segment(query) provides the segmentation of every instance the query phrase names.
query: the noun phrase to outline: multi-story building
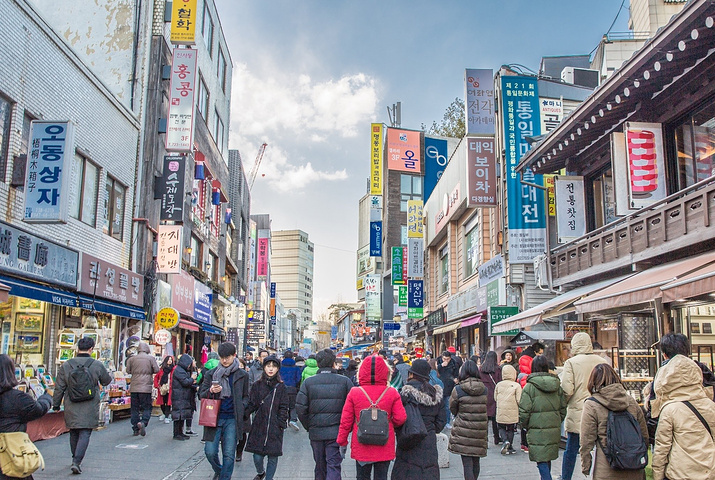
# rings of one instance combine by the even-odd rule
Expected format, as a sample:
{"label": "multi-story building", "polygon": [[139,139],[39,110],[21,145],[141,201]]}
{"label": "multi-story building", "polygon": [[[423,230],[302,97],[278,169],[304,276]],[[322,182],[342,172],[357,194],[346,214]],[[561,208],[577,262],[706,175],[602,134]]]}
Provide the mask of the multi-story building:
{"label": "multi-story building", "polygon": [[231,239],[231,247],[229,251],[238,268],[236,279],[236,295],[245,296],[248,289],[248,284],[250,237],[250,206],[251,196],[248,182],[239,150],[229,150],[229,203],[231,211],[232,222],[230,230],[227,234],[227,240]]}
{"label": "multi-story building", "polygon": [[246,302],[249,308],[256,312],[263,312],[258,314],[264,320],[262,326],[255,322],[253,326],[248,325],[246,335],[248,345],[264,347],[273,345],[274,333],[269,314],[270,301],[269,296],[272,275],[271,258],[272,254],[271,243],[271,217],[267,214],[250,215],[250,238],[251,246],[248,282],[249,287]]}

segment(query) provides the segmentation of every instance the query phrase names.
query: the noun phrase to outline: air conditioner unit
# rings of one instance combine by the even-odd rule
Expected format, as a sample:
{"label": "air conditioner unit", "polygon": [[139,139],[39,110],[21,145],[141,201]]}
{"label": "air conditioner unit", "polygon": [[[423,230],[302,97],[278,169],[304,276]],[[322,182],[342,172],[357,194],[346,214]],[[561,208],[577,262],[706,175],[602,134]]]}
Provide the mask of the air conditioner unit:
{"label": "air conditioner unit", "polygon": [[598,70],[578,68],[576,67],[565,67],[561,73],[561,80],[570,84],[592,88],[596,88],[599,84],[600,74]]}

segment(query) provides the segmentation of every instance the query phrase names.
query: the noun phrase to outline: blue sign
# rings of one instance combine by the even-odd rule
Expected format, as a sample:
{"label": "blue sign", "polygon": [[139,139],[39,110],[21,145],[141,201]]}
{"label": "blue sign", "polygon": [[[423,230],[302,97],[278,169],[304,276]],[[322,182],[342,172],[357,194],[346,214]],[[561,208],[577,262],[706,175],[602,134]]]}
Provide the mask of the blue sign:
{"label": "blue sign", "polygon": [[270,287],[270,298],[276,298],[276,284],[275,282],[271,282]]}
{"label": "blue sign", "polygon": [[423,308],[424,299],[423,280],[408,280],[408,308]]}
{"label": "blue sign", "polygon": [[382,221],[371,221],[370,224],[370,257],[382,257]]}
{"label": "blue sign", "polygon": [[[336,338],[337,340],[338,328],[337,326],[331,326],[331,339],[335,340]],[[331,348],[333,348],[332,346]]]}
{"label": "blue sign", "polygon": [[212,318],[212,312],[211,308],[212,304],[212,289],[198,281],[194,282],[195,287],[194,296],[194,319],[199,322],[209,324],[211,324]]}
{"label": "blue sign", "polygon": [[396,331],[400,330],[400,323],[384,323],[383,325],[383,329],[387,331]]}
{"label": "blue sign", "polygon": [[448,162],[448,145],[447,140],[444,140],[425,136],[425,164],[424,187],[424,199],[425,203],[431,194],[445,169]]}

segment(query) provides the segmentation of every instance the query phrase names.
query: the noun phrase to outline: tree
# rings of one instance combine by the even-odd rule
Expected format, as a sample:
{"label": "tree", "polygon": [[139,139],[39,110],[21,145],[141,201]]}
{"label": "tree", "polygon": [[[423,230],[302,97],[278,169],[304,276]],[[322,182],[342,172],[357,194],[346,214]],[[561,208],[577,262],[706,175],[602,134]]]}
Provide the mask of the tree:
{"label": "tree", "polygon": [[[447,108],[440,123],[433,121],[432,125],[427,132],[429,134],[455,138],[463,138],[466,132],[465,123],[465,108],[464,101],[457,97]],[[422,123],[422,130],[426,130],[425,125]]]}

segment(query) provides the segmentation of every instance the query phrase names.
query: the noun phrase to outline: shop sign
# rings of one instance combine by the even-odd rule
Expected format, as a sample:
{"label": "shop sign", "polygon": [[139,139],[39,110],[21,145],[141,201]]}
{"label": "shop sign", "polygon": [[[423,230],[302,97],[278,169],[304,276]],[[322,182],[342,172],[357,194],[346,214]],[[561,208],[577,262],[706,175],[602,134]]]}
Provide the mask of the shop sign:
{"label": "shop sign", "polygon": [[195,278],[182,269],[178,275],[172,275],[169,277],[172,287],[172,297],[171,306],[183,314],[193,318],[194,314],[194,288]]}
{"label": "shop sign", "polygon": [[582,236],[586,233],[584,180],[582,176],[557,176],[554,183],[556,200],[558,243],[566,243]]}
{"label": "shop sign", "polygon": [[161,345],[165,345],[171,341],[171,333],[167,330],[162,328],[162,329],[157,330],[154,334],[154,339],[155,343]]}
{"label": "shop sign", "polygon": [[494,79],[493,70],[489,69],[465,69],[465,123],[467,135],[495,135],[494,99]]}
{"label": "shop sign", "polygon": [[458,182],[450,195],[444,194],[442,202],[442,208],[435,217],[435,233],[441,232],[441,230],[453,214],[456,207],[461,200],[460,189],[460,185]]}
{"label": "shop sign", "polygon": [[625,216],[638,210],[634,208],[631,208],[629,200],[628,175],[628,163],[627,159],[625,133],[619,132],[612,132],[610,140],[611,162],[613,183],[613,187],[615,192],[615,201],[616,215],[621,216]]}
{"label": "shop sign", "polygon": [[424,292],[422,280],[408,280],[408,319],[421,319],[423,316]]}
{"label": "shop sign", "polygon": [[424,233],[423,226],[423,204],[422,200],[408,200],[407,222],[408,232],[408,238],[423,238]]}
{"label": "shop sign", "polygon": [[382,183],[383,143],[383,125],[378,123],[373,123],[371,126],[371,172],[370,191],[371,195],[382,195]]}
{"label": "shop sign", "polygon": [[143,275],[131,271],[102,260],[86,253],[82,253],[79,290],[81,292],[101,298],[142,307],[143,303]]}
{"label": "shop sign", "polygon": [[239,329],[243,329],[246,328],[246,306],[244,305],[238,305],[236,308],[237,325]]}
{"label": "shop sign", "polygon": [[492,259],[478,267],[479,281],[479,286],[485,286],[492,282],[492,281],[505,276],[506,272],[506,266],[503,258],[501,254],[497,254]]}
{"label": "shop sign", "polygon": [[487,287],[480,287],[476,285],[449,298],[447,310],[447,322],[469,315],[473,315],[477,313],[486,311],[488,306],[487,303]]}
{"label": "shop sign", "polygon": [[181,272],[181,257],[182,249],[183,225],[158,225],[158,252],[157,256],[158,268],[158,273],[177,274]]}
{"label": "shop sign", "polygon": [[160,220],[165,220],[179,222],[183,222],[183,212],[185,193],[185,171],[186,157],[182,156],[165,156],[161,184],[161,203]]}
{"label": "shop sign", "polygon": [[488,307],[502,305],[506,304],[506,279],[503,277],[490,282],[486,287],[480,287],[482,288],[486,288],[486,301]]}
{"label": "shop sign", "polygon": [[392,247],[391,252],[391,275],[392,285],[406,285],[406,273],[403,268],[403,257],[404,251],[403,247]]}
{"label": "shop sign", "polygon": [[443,307],[442,307],[430,313],[426,318],[425,316],[425,324],[429,326],[440,326],[446,324],[446,317],[445,312]]}
{"label": "shop sign", "polygon": [[552,217],[556,216],[556,211],[555,188],[555,183],[554,185],[556,175],[549,174],[547,175],[543,175],[544,183],[548,190],[547,189],[548,216]]}
{"label": "shop sign", "polygon": [[410,238],[408,242],[407,252],[408,260],[407,276],[411,278],[422,278],[424,275],[424,242],[423,238]]}
{"label": "shop sign", "polygon": [[265,278],[268,274],[268,266],[269,246],[270,238],[258,238],[258,247],[257,266],[256,273],[259,280],[261,277]]}
{"label": "shop sign", "polygon": [[401,285],[400,287],[399,285],[398,296],[398,306],[401,307],[407,307],[408,287],[405,285]]}
{"label": "shop sign", "polygon": [[380,195],[371,195],[370,198],[370,207],[371,211],[375,210],[379,212],[379,216],[375,219],[377,220],[381,219],[381,210],[383,207],[383,197]]}
{"label": "shop sign", "polygon": [[387,128],[387,137],[388,169],[407,172],[411,172],[417,174],[421,173],[420,158],[420,138],[421,132]]}
{"label": "shop sign", "polygon": [[666,197],[665,160],[663,143],[662,124],[655,123],[626,122],[625,127],[626,152],[627,156],[628,192],[630,203],[630,208],[637,209],[643,208]]}
{"label": "shop sign", "polygon": [[434,138],[425,136],[425,168],[423,196],[424,200],[427,201],[442,175],[448,162],[448,141],[443,139]]}
{"label": "shop sign", "polygon": [[370,221],[370,257],[382,257],[382,221]]}
{"label": "shop sign", "polygon": [[172,66],[169,90],[169,105],[167,127],[165,138],[165,147],[167,151],[191,152],[193,144],[193,131],[197,61],[197,50],[189,48],[174,48],[172,59]]}
{"label": "shop sign", "polygon": [[364,283],[364,279],[362,278],[358,278],[356,282],[356,290],[361,290],[364,288],[363,283]]}
{"label": "shop sign", "polygon": [[223,308],[224,316],[224,328],[238,328],[238,318],[237,311],[238,307],[232,303],[227,305]]}
{"label": "shop sign", "polygon": [[194,281],[194,320],[207,324],[211,324],[212,320],[212,298],[213,296],[212,289],[206,285],[198,281]]}
{"label": "shop sign", "polygon": [[492,333],[492,326],[496,323],[511,317],[519,313],[518,307],[508,306],[493,306],[488,309],[489,321],[489,336],[513,336],[519,333],[521,329],[514,329],[499,333]]}
{"label": "shop sign", "polygon": [[381,294],[381,275],[367,275],[364,280],[365,293],[366,311],[366,318],[378,320],[381,318],[381,309],[380,300]]}
{"label": "shop sign", "polygon": [[548,133],[555,129],[561,122],[563,118],[563,103],[561,99],[541,98],[539,100],[540,108],[541,132],[544,134]]}
{"label": "shop sign", "polygon": [[195,33],[197,17],[197,0],[173,0],[172,9],[170,42],[174,44],[191,45],[195,45]]}
{"label": "shop sign", "polygon": [[172,286],[168,283],[161,280],[157,280],[155,303],[155,310],[158,311],[165,307],[172,307]]}
{"label": "shop sign", "polygon": [[357,276],[362,277],[370,273],[374,272],[376,260],[372,257],[370,257],[370,248],[368,244],[358,250],[357,255]]}
{"label": "shop sign", "polygon": [[178,324],[180,316],[178,311],[171,307],[164,307],[157,312],[156,320],[157,326],[163,329],[172,329]]}
{"label": "shop sign", "polygon": [[489,138],[467,138],[466,143],[467,153],[466,157],[467,165],[467,207],[495,207],[497,203],[497,193],[496,188],[497,184],[496,163],[496,159],[494,145],[494,137]]}
{"label": "shop sign", "polygon": [[248,345],[256,346],[260,344],[260,342],[265,342],[265,312],[261,310],[249,310],[247,313],[246,337]]}

